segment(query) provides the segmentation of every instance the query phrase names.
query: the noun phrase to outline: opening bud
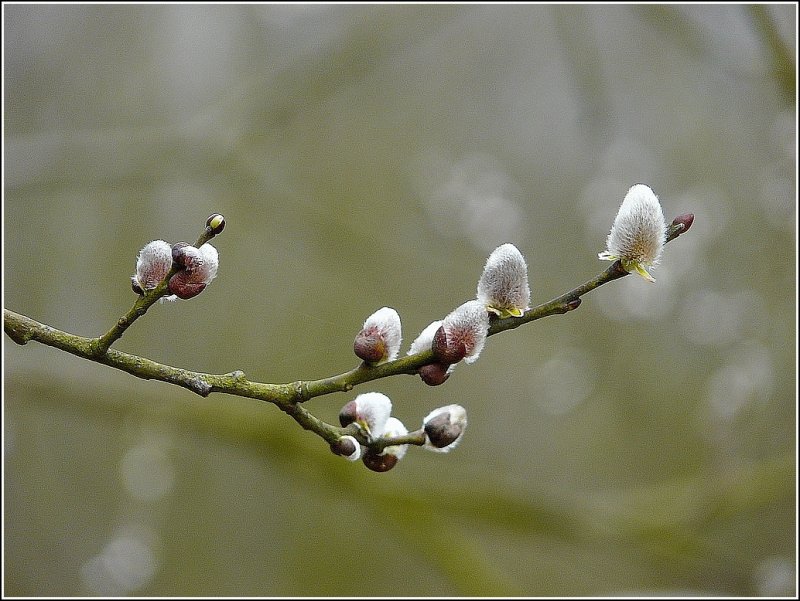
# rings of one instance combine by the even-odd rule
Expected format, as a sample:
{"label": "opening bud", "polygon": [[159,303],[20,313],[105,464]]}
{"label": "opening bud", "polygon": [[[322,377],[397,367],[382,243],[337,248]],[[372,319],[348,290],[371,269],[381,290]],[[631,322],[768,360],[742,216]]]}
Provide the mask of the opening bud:
{"label": "opening bud", "polygon": [[361,359],[367,363],[372,364],[376,364],[386,359],[388,355],[385,340],[380,336],[367,334],[363,329],[356,337],[354,341],[354,353]]}
{"label": "opening bud", "polygon": [[352,423],[354,423],[358,417],[358,406],[355,400],[353,400],[345,404],[340,411],[339,416],[339,421],[341,426],[346,427]]}
{"label": "opening bud", "polygon": [[432,348],[439,362],[447,364],[457,363],[463,358],[466,363],[471,363],[478,359],[485,343],[489,326],[489,317],[485,305],[476,299],[462,304],[446,316],[433,338]]}
{"label": "opening bud", "polygon": [[391,401],[386,395],[376,392],[359,394],[355,399],[344,405],[339,414],[339,420],[342,427],[346,427],[355,422],[361,430],[371,439],[379,438],[383,433],[391,412]]}
{"label": "opening bud", "polygon": [[446,331],[444,325],[441,325],[434,335],[431,347],[439,361],[446,365],[455,364],[465,357],[467,352],[465,344],[461,341],[456,341],[449,345]]}
{"label": "opening bud", "polygon": [[395,309],[388,307],[383,307],[368,317],[359,333],[354,340],[354,353],[364,361],[372,365],[394,360],[398,355],[402,339],[400,317]]}
{"label": "opening bud", "polygon": [[342,437],[330,444],[331,451],[335,454],[342,456],[351,461],[357,461],[361,456],[361,447],[358,441],[352,436],[347,435]]}
{"label": "opening bud", "polygon": [[454,404],[432,410],[423,421],[423,427],[426,437],[424,448],[437,452],[446,453],[456,447],[460,441],[466,428],[467,422],[466,411],[462,406]]}
{"label": "opening bud", "polygon": [[168,286],[169,291],[180,299],[187,300],[196,296],[202,292],[206,288],[206,284],[202,282],[195,282],[189,281],[190,276],[183,272],[179,272],[170,279]]}
{"label": "opening bud", "polygon": [[189,273],[193,273],[202,267],[203,263],[203,257],[201,251],[185,242],[179,242],[172,246],[171,252],[173,262]]}
{"label": "opening bud", "polygon": [[[365,465],[371,470],[379,472],[385,472],[394,467],[405,455],[408,448],[408,444],[387,446],[379,453],[369,449],[365,453],[362,460]],[[389,417],[386,423],[385,429],[382,436],[385,438],[392,438],[401,436],[405,436],[408,432],[407,428],[397,418]]]}
{"label": "opening bud", "polygon": [[177,243],[171,250],[172,260],[183,269],[169,279],[169,292],[184,300],[194,297],[204,290],[217,274],[219,261],[217,250],[209,243],[204,244],[198,249],[186,243]]}

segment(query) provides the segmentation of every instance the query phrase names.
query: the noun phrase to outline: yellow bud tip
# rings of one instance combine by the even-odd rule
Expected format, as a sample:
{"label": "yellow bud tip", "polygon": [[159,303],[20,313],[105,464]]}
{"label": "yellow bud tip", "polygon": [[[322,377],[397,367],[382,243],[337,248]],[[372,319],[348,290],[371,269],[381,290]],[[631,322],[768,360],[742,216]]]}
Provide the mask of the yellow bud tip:
{"label": "yellow bud tip", "polygon": [[499,308],[489,305],[486,307],[487,311],[496,315],[502,319],[512,317],[518,318],[523,316],[524,312],[520,308],[516,307],[506,308]]}
{"label": "yellow bud tip", "polygon": [[215,234],[221,233],[225,226],[225,219],[223,215],[219,214],[212,214],[207,220],[206,225],[209,230]]}
{"label": "yellow bud tip", "polygon": [[623,261],[622,264],[623,268],[630,273],[635,273],[640,276],[647,281],[653,283],[656,281],[639,261]]}

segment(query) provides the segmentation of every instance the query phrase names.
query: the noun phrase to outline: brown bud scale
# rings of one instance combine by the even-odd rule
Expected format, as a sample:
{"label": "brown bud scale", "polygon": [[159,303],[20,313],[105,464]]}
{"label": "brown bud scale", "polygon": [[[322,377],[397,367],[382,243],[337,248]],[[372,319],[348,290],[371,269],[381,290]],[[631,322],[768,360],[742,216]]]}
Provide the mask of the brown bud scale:
{"label": "brown bud scale", "polygon": [[431,348],[439,362],[449,365],[457,363],[463,359],[468,353],[463,341],[454,342],[449,342],[444,326],[440,326],[435,333],[432,341]]}
{"label": "brown bud scale", "polygon": [[331,451],[337,455],[348,457],[352,455],[356,450],[355,445],[352,440],[345,438],[341,438],[329,444],[330,445]]}
{"label": "brown bud scale", "polygon": [[383,455],[374,453],[368,451],[362,458],[364,465],[372,471],[381,472],[385,472],[393,468],[397,464],[398,460],[396,456],[388,453]]}
{"label": "brown bud scale", "polygon": [[462,427],[457,424],[450,423],[450,413],[446,412],[438,415],[426,423],[424,429],[432,445],[438,448],[443,448],[453,443],[462,434]]}
{"label": "brown bud scale", "polygon": [[386,358],[387,354],[387,349],[385,341],[381,336],[369,333],[363,330],[356,336],[354,343],[354,352],[359,358],[368,363],[372,364],[377,363]]}
{"label": "brown bud scale", "polygon": [[172,276],[169,281],[168,287],[170,292],[182,299],[186,300],[198,295],[205,289],[206,284],[202,282],[193,282],[189,281],[189,275],[184,270]]}
{"label": "brown bud scale", "polygon": [[440,363],[432,363],[419,368],[418,372],[423,382],[430,386],[435,386],[443,384],[450,376],[447,365]]}
{"label": "brown bud scale", "polygon": [[673,225],[683,224],[683,229],[681,233],[685,233],[690,228],[693,223],[694,219],[694,214],[690,213],[686,213],[688,214],[683,214],[674,218],[672,222]]}

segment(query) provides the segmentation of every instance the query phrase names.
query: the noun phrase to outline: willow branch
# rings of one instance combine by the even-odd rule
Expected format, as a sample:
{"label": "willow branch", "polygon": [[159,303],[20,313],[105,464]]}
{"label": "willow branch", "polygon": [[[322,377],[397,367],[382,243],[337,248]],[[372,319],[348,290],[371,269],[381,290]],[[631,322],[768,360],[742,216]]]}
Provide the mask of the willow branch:
{"label": "willow branch", "polygon": [[[97,338],[84,337],[62,331],[10,310],[4,308],[4,331],[15,343],[23,345],[32,340],[88,360],[97,362],[146,380],[157,380],[182,387],[204,397],[216,392],[273,403],[304,428],[332,443],[347,433],[379,450],[391,444],[425,444],[424,432],[417,431],[398,438],[367,441],[359,430],[352,425],[345,428],[333,426],[313,416],[301,403],[313,398],[339,392],[346,392],[363,383],[401,374],[415,375],[420,367],[435,361],[433,352],[429,350],[373,366],[363,363],[347,372],[322,379],[273,384],[249,381],[240,370],[220,375],[197,372],[171,366],[110,348],[134,321],[146,313],[147,309],[168,293],[168,280],[177,269],[173,268],[158,286],[137,300],[131,309],[105,334]],[[520,318],[495,319],[490,325],[488,336],[515,328],[546,316],[566,313],[579,307],[582,296],[604,284],[628,275],[617,260],[609,268],[578,287],[545,303],[530,309]],[[691,224],[691,216],[679,216],[669,226],[666,242],[670,242],[686,231]],[[197,242],[198,247],[213,237],[208,227]]]}

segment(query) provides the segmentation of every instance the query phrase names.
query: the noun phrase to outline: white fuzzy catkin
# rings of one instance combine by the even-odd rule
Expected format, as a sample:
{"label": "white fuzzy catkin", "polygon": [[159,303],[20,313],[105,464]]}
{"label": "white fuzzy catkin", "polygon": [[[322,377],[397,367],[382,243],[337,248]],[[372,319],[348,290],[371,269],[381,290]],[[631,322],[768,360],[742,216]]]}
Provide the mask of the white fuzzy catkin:
{"label": "white fuzzy catkin", "polygon": [[445,317],[442,324],[446,334],[448,347],[457,346],[463,343],[466,353],[464,360],[468,364],[477,360],[485,344],[489,326],[489,318],[486,307],[483,303],[477,300],[471,300],[462,304]]}
{"label": "white fuzzy catkin", "polygon": [[145,292],[154,289],[168,273],[172,265],[172,248],[170,244],[163,240],[154,240],[145,245],[140,251],[137,257],[135,280],[140,289]]}
{"label": "white fuzzy catkin", "polygon": [[521,317],[528,308],[530,300],[530,291],[528,281],[527,265],[521,252],[511,243],[506,243],[496,248],[489,256],[479,280],[477,288],[477,298],[490,311],[501,317]]}
{"label": "white fuzzy catkin", "polygon": [[199,276],[205,284],[208,284],[216,277],[219,264],[219,255],[217,249],[209,243],[206,243],[201,246],[199,250],[202,256],[203,262],[201,267]]}
{"label": "white fuzzy catkin", "polygon": [[658,198],[649,187],[643,184],[636,184],[630,188],[623,201],[607,238],[607,250],[599,253],[598,257],[605,260],[619,260],[628,272],[635,271],[647,280],[654,281],[644,267],[657,264],[661,256],[666,239],[666,224]]}
{"label": "white fuzzy catkin", "polygon": [[356,406],[356,421],[360,427],[364,429],[370,438],[377,438],[383,435],[386,425],[391,413],[391,400],[385,395],[378,392],[371,392],[358,395],[355,400]]}

